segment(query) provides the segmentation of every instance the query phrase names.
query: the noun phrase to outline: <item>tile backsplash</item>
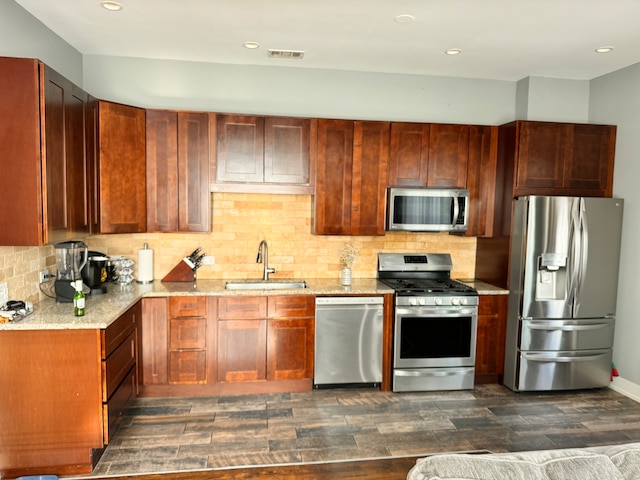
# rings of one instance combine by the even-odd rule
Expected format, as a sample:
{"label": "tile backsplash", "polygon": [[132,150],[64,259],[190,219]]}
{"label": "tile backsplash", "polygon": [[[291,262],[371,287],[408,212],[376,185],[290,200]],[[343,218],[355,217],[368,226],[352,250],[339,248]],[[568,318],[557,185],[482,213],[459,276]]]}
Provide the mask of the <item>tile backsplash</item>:
{"label": "tile backsplash", "polygon": [[[284,195],[228,193],[213,193],[211,197],[212,205],[212,228],[210,233],[163,233],[96,235],[86,239],[89,248],[111,256],[122,255],[137,261],[139,251],[146,242],[154,252],[154,277],[158,282],[184,257],[198,247],[215,259],[215,264],[202,266],[198,271],[198,279],[217,279],[261,278],[263,265],[256,263],[259,242],[265,238],[269,246],[269,266],[277,269],[271,278],[340,278],[340,253],[343,245],[350,242],[359,247],[360,252],[353,270],[354,278],[376,277],[377,253],[382,252],[412,252],[451,253],[453,262],[452,277],[471,279],[474,275],[476,239],[437,233],[422,234],[402,232],[387,233],[383,236],[362,237],[336,236],[317,236],[312,234],[313,197],[309,195]],[[38,272],[47,267],[53,274],[56,270],[53,246],[39,247],[0,247],[0,282],[8,282],[10,297],[35,301],[43,295],[38,288]]]}

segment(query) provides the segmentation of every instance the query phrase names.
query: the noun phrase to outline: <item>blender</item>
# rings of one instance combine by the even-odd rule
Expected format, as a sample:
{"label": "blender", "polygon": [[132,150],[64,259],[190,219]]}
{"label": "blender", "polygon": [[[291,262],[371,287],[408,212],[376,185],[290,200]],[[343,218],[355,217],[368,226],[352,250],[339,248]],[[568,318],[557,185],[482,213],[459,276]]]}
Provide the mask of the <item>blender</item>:
{"label": "blender", "polygon": [[81,272],[88,259],[88,249],[87,245],[79,241],[68,241],[55,244],[55,254],[57,266],[57,273],[54,288],[57,302],[72,303],[75,292],[72,282],[81,279]]}

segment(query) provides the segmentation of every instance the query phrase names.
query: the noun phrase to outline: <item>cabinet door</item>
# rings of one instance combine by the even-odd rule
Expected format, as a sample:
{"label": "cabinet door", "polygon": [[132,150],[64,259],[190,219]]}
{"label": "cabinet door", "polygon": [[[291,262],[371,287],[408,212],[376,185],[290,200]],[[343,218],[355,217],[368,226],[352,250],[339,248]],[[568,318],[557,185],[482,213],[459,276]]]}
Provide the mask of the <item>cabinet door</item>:
{"label": "cabinet door", "polygon": [[289,319],[269,319],[267,336],[268,340],[267,351],[267,380],[274,380],[313,379],[314,341],[314,318],[291,318]]}
{"label": "cabinet door", "polygon": [[209,116],[205,113],[195,113],[179,112],[178,117],[178,198],[177,204],[179,215],[178,227],[180,231],[201,232],[208,232],[210,223],[210,196],[209,173]]}
{"label": "cabinet door", "polygon": [[266,333],[267,319],[255,319],[253,320],[218,320],[218,337],[217,341],[218,355],[217,369],[218,373],[217,378],[219,382],[236,382],[266,380]]}
{"label": "cabinet door", "polygon": [[0,195],[0,205],[11,205],[11,208],[3,208],[0,217],[0,245],[7,246],[29,245],[40,246],[45,242],[43,225],[44,205],[41,168],[42,157],[40,140],[41,136],[40,93],[39,68],[37,60],[31,59],[0,57],[0,91],[10,93],[3,96],[0,102]]}
{"label": "cabinet door", "polygon": [[352,175],[352,205],[350,234],[355,235],[385,235],[385,219],[386,193],[389,158],[389,140],[390,124],[386,122],[371,122],[360,121],[355,122]]}
{"label": "cabinet door", "polygon": [[567,144],[565,157],[563,187],[567,189],[587,191],[592,192],[592,196],[611,196],[612,190],[616,132],[616,126],[602,125],[575,124],[568,127],[570,140]]}
{"label": "cabinet door", "polygon": [[354,122],[343,120],[318,120],[317,137],[317,161],[315,207],[315,234],[350,234],[351,228],[353,155]]}
{"label": "cabinet door", "polygon": [[467,188],[470,193],[470,200],[467,206],[469,215],[468,228],[465,236],[484,236],[491,237],[500,232],[500,225],[495,222],[501,218],[496,213],[496,208],[500,203],[503,193],[503,187],[502,182],[498,182],[497,157],[498,127],[492,126],[471,126],[469,136],[469,148],[467,178]]}
{"label": "cabinet door", "polygon": [[508,295],[480,295],[479,300],[475,374],[477,383],[496,383],[501,381],[504,370],[504,365],[506,330]]}
{"label": "cabinet door", "polygon": [[430,125],[418,123],[401,123],[393,122],[391,126],[390,154],[388,186],[426,186],[428,180],[429,138]]}
{"label": "cabinet door", "polygon": [[142,303],[142,351],[140,356],[142,360],[142,385],[163,385],[168,383],[168,310],[166,298],[143,298]]}
{"label": "cabinet door", "polygon": [[269,183],[300,184],[309,184],[310,178],[310,120],[302,118],[278,117],[266,117],[264,125],[264,182]]}
{"label": "cabinet door", "polygon": [[546,122],[517,122],[517,140],[515,189],[514,196],[524,195],[532,193],[530,189],[561,189],[563,182],[564,159],[568,132],[566,124],[562,124]]}
{"label": "cabinet door", "polygon": [[168,111],[160,111],[146,110],[146,170],[147,192],[147,231],[173,232],[178,231],[178,141],[177,128],[178,122],[177,113]]}
{"label": "cabinet door", "polygon": [[87,155],[86,141],[89,134],[87,127],[87,121],[89,97],[84,91],[72,84],[69,93],[65,99],[65,151],[69,183],[67,193],[69,204],[69,234],[70,238],[86,237],[90,232],[90,203],[91,193],[90,189],[89,162]]}
{"label": "cabinet door", "polygon": [[100,199],[100,233],[140,233],[146,231],[145,115],[144,109],[100,101],[99,105]]}
{"label": "cabinet door", "polygon": [[469,126],[463,125],[453,125],[431,124],[429,135],[428,171],[427,180],[427,187],[449,187],[466,188],[467,166],[469,143]]}
{"label": "cabinet door", "polygon": [[217,115],[217,181],[227,182],[260,183],[264,181],[263,166],[264,138],[264,121],[263,117],[236,115]]}

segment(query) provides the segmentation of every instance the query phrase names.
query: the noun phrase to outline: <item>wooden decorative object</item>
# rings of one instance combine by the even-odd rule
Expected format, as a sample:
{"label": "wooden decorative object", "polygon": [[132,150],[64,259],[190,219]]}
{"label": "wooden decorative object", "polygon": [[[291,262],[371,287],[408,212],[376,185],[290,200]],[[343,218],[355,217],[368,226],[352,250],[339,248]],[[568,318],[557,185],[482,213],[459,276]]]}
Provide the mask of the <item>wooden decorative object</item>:
{"label": "wooden decorative object", "polygon": [[196,277],[195,276],[195,270],[188,264],[190,263],[185,256],[162,280],[162,282],[194,282]]}

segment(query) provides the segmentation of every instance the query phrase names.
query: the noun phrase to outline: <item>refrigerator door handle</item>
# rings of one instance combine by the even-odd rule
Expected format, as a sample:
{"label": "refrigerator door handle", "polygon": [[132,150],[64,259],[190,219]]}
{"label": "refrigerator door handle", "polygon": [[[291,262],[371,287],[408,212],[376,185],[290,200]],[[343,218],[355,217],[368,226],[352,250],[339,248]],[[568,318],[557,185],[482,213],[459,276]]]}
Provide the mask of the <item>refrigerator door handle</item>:
{"label": "refrigerator door handle", "polygon": [[567,296],[567,303],[571,308],[571,317],[576,317],[576,302],[577,284],[579,280],[580,256],[581,247],[580,218],[580,212],[578,207],[578,211],[573,210],[571,219],[570,264],[571,266]]}
{"label": "refrigerator door handle", "polygon": [[563,363],[586,362],[590,362],[597,358],[608,356],[608,353],[591,354],[575,356],[566,356],[554,354],[538,353],[528,353],[522,352],[522,357],[529,361],[548,363]]}
{"label": "refrigerator door handle", "polygon": [[532,330],[555,331],[576,331],[597,330],[610,325],[609,323],[599,323],[584,325],[563,325],[559,326],[548,323],[541,323],[531,322],[529,328]]}
{"label": "refrigerator door handle", "polygon": [[574,317],[577,317],[580,309],[580,298],[587,272],[588,248],[588,225],[584,199],[581,198],[579,205],[580,212],[579,233],[581,246],[578,254],[579,264],[579,268],[577,276],[577,283],[575,288],[574,309]]}

